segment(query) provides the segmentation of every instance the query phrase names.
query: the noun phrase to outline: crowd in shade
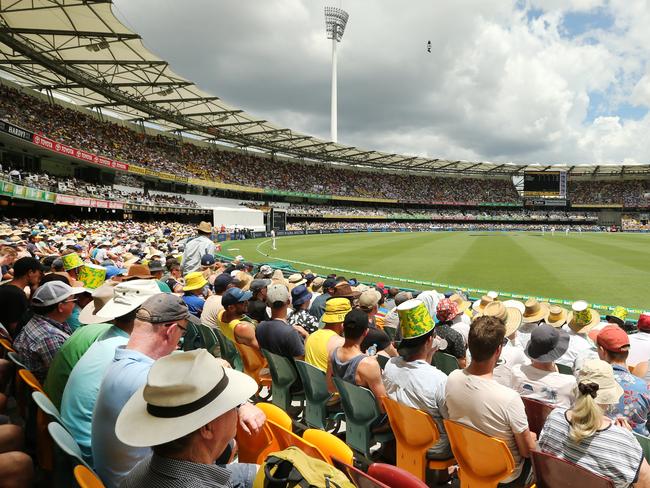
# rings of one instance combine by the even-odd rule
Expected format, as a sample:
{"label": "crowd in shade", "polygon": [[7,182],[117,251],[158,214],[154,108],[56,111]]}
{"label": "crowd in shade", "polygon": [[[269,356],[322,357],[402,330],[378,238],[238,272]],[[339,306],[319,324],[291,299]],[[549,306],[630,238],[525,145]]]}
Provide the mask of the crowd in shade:
{"label": "crowd in shade", "polygon": [[[71,176],[64,177],[51,175],[44,171],[38,173],[21,170],[6,164],[0,167],[0,179],[30,187],[62,194],[123,202],[128,203],[150,205],[166,205],[197,208],[198,204],[194,201],[186,198],[179,194],[163,194],[152,192],[137,191],[136,188],[122,189],[117,188],[113,185],[108,185],[93,183]],[[131,186],[136,184],[143,185],[134,177],[129,177],[126,182]]]}
{"label": "crowd in shade", "polygon": [[[647,437],[650,408],[650,314],[630,322],[626,308],[618,307],[603,317],[582,299],[567,307],[535,300],[502,300],[497,291],[478,297],[428,290],[403,290],[382,282],[364,283],[352,276],[320,275],[308,269],[287,272],[237,256],[232,260],[220,259],[219,246],[212,239],[214,230],[208,222],[190,225],[173,223],[12,221],[0,223],[0,263],[5,284],[0,285],[0,335],[14,348],[19,362],[33,373],[60,414],[64,427],[78,444],[84,461],[97,473],[106,487],[181,486],[251,487],[259,466],[233,460],[234,436],[259,434],[264,428],[267,410],[255,403],[259,386],[251,372],[236,363],[245,350],[262,360],[262,350],[321,371],[328,389],[334,394],[346,383],[372,391],[380,414],[373,423],[373,432],[390,433],[395,419],[385,413],[385,398],[430,414],[441,436],[428,452],[429,459],[449,460],[456,454],[445,421],[455,422],[504,441],[514,460],[513,470],[502,478],[500,486],[527,487],[533,482],[532,451],[544,451],[612,480],[616,487],[650,487],[650,470],[635,435]],[[29,486],[36,473],[31,457],[22,451],[25,432],[7,418],[0,428],[0,479],[15,480],[14,486]],[[532,400],[543,402],[550,411],[542,427],[532,425],[524,404]],[[395,464],[395,441],[388,435],[372,457]],[[458,474],[453,461],[436,475],[439,485],[453,484]],[[4,392],[14,375],[11,362],[0,358],[0,383]],[[345,410],[339,396],[332,396],[327,411]],[[294,403],[285,413],[300,421],[301,407]],[[306,387],[298,378],[292,389],[297,393]],[[7,395],[0,395],[0,408],[6,409]]]}
{"label": "crowd in shade", "polygon": [[324,230],[335,231],[340,229],[345,230],[351,230],[356,229],[360,231],[385,229],[394,231],[403,230],[435,231],[444,230],[514,230],[537,231],[550,234],[572,232],[602,232],[610,229],[596,224],[581,224],[561,225],[534,223],[506,223],[492,222],[488,223],[474,222],[445,222],[441,223],[398,221],[358,222],[315,222],[306,220],[289,223],[286,228],[291,231],[317,231]]}
{"label": "crowd in shade", "polygon": [[645,195],[650,194],[650,181],[646,179],[612,181],[600,180],[594,181],[570,180],[567,187],[567,191],[573,204],[587,204],[594,203],[622,205],[626,207],[646,207],[650,204],[650,200]]}

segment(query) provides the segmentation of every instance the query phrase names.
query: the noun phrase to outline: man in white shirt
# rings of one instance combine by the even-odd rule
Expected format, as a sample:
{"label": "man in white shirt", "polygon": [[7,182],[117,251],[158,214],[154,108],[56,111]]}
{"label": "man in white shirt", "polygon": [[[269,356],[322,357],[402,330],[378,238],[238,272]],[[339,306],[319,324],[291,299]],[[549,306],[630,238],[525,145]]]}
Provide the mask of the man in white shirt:
{"label": "man in white shirt", "polygon": [[200,270],[201,258],[207,254],[216,255],[216,248],[211,239],[212,227],[209,222],[202,221],[198,227],[198,236],[187,242],[181,264],[181,271],[184,276],[191,272]]}
{"label": "man in white shirt", "polygon": [[446,388],[446,402],[450,419],[470,426],[490,436],[500,438],[506,442],[514,458],[515,468],[513,474],[501,482],[500,487],[525,487],[530,473],[530,463],[527,459],[535,446],[536,436],[529,431],[527,418],[522,400],[516,392],[497,383],[493,378],[493,371],[501,354],[506,330],[505,324],[498,318],[487,316],[481,316],[473,321],[469,336],[469,348],[473,359],[468,367],[462,370],[456,370],[449,375]]}
{"label": "man in white shirt", "polygon": [[600,323],[600,315],[593,309],[589,308],[587,303],[583,301],[577,301],[572,304],[572,310],[567,318],[567,325],[561,327],[569,333],[569,345],[566,353],[557,360],[556,363],[571,367],[574,372],[579,371],[583,363],[588,359],[598,359],[597,349],[588,337],[588,333]]}
{"label": "man in white shirt", "polygon": [[512,380],[511,387],[523,397],[527,397],[542,401],[563,408],[570,408],[575,396],[576,380],[574,376],[559,373],[554,362],[566,352],[569,346],[569,336],[566,331],[554,328],[546,324],[541,324],[531,333],[531,338],[525,351],[526,355],[531,359],[532,364],[514,367],[512,371]]}
{"label": "man in white shirt", "polygon": [[637,324],[638,332],[629,336],[630,345],[629,354],[626,362],[628,366],[635,367],[635,373],[641,363],[645,363],[644,369],[648,369],[647,364],[650,359],[650,314],[644,313],[639,316]]}

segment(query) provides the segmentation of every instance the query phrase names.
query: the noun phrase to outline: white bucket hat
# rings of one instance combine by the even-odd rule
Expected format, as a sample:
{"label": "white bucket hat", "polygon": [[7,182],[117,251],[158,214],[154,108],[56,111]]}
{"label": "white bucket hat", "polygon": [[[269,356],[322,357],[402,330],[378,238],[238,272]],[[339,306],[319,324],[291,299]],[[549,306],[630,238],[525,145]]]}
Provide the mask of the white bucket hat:
{"label": "white bucket hat", "polygon": [[116,423],[115,431],[119,440],[128,445],[136,447],[151,447],[175,440],[193,432],[246,401],[257,391],[257,384],[250,376],[232,369],[224,369],[220,362],[204,349],[199,349],[192,351],[175,353],[157,360],[152,366],[149,372],[146,385],[137,390],[122,409]]}
{"label": "white bucket hat", "polygon": [[120,317],[138,308],[145,300],[151,296],[161,293],[156,281],[148,279],[137,279],[135,280],[127,281],[120,283],[114,287],[113,298],[106,303],[96,315],[99,318],[111,320],[117,317]]}

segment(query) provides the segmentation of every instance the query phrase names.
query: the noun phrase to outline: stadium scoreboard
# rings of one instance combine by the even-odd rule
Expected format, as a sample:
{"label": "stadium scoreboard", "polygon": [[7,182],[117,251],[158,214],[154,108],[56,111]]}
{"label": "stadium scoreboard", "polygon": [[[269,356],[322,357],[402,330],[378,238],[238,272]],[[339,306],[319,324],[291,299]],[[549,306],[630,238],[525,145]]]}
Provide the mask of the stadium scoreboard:
{"label": "stadium scoreboard", "polygon": [[566,193],[567,179],[566,172],[558,171],[527,171],[524,173],[523,196],[526,198],[566,198]]}

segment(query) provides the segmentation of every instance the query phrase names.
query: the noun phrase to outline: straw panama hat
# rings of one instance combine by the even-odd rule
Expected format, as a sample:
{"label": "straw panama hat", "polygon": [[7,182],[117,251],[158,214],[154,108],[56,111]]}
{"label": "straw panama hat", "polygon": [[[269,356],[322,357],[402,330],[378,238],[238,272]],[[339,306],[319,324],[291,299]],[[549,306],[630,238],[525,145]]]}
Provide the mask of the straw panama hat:
{"label": "straw panama hat", "polygon": [[175,353],[157,360],[152,366],[148,374],[146,385],[137,390],[125,405],[119,415],[115,427],[116,436],[125,444],[136,447],[150,447],[172,441],[193,432],[248,400],[257,390],[257,384],[251,377],[233,369],[224,369],[220,362],[204,349],[199,349],[192,351]]}
{"label": "straw panama hat", "polygon": [[450,296],[450,300],[454,301],[457,304],[458,308],[458,312],[461,313],[465,312],[472,304],[472,303],[464,299],[461,295],[457,294],[454,294]]}
{"label": "straw panama hat", "polygon": [[600,315],[596,310],[589,308],[587,301],[580,300],[573,303],[572,306],[572,310],[567,317],[567,322],[570,328],[576,333],[587,333],[597,325],[600,323]]}
{"label": "straw panama hat", "polygon": [[591,359],[584,362],[578,373],[578,383],[596,383],[598,387],[597,395],[595,399],[596,403],[606,405],[617,404],[624,393],[623,388],[619,385],[614,376],[612,366],[608,363],[599,359]]}
{"label": "straw panama hat", "polygon": [[558,328],[562,327],[567,321],[568,311],[562,307],[556,305],[552,305],[549,310],[549,314],[545,321],[549,325],[553,327]]}
{"label": "straw panama hat", "polygon": [[541,320],[545,320],[548,315],[549,311],[549,303],[545,302],[538,302],[536,298],[529,298],[525,303],[525,310],[523,314],[523,322],[528,323],[537,322]]}
{"label": "straw panama hat", "polygon": [[493,298],[486,295],[483,295],[480,300],[476,300],[472,305],[472,309],[477,312],[482,313],[486,306],[490,303],[494,301],[494,299]]}
{"label": "straw panama hat", "polygon": [[509,308],[504,305],[504,303],[496,301],[491,303],[486,306],[483,312],[483,316],[489,316],[501,319],[504,323],[506,327],[505,335],[508,337],[518,330],[522,322],[522,314],[516,307]]}
{"label": "straw panama hat", "polygon": [[200,232],[207,233],[211,233],[212,231],[212,227],[210,223],[205,221],[201,221],[197,228]]}

